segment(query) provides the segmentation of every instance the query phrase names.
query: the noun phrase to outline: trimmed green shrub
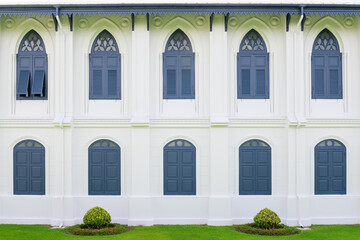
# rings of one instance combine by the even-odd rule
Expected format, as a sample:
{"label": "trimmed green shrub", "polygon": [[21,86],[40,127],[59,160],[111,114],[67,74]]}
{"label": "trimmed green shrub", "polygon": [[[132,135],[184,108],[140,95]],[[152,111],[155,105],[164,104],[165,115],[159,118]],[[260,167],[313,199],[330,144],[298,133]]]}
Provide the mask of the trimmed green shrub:
{"label": "trimmed green shrub", "polygon": [[109,225],[111,221],[111,217],[109,213],[107,211],[100,207],[94,207],[87,211],[83,218],[83,222],[85,226],[89,228],[98,229],[103,228],[109,226]]}
{"label": "trimmed green shrub", "polygon": [[110,224],[108,225],[110,226],[99,229],[91,229],[86,226],[84,224],[78,225],[77,225],[66,228],[66,232],[75,235],[90,236],[113,235],[122,233],[128,231],[128,227],[118,224]]}
{"label": "trimmed green shrub", "polygon": [[300,233],[300,230],[295,227],[289,227],[285,225],[280,224],[275,228],[271,229],[267,229],[261,228],[255,225],[255,223],[253,223],[249,224],[240,225],[235,229],[238,231],[248,234],[258,235],[275,236],[282,236],[298,234]]}
{"label": "trimmed green shrub", "polygon": [[253,219],[256,226],[262,228],[266,229],[270,229],[275,228],[280,224],[281,220],[278,215],[274,212],[267,208],[264,208],[258,213],[257,214]]}

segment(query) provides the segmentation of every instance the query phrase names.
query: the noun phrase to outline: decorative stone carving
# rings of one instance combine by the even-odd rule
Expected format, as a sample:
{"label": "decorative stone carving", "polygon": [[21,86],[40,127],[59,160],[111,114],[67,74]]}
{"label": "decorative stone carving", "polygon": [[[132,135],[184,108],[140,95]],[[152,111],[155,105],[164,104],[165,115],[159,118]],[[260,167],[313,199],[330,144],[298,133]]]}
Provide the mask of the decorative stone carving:
{"label": "decorative stone carving", "polygon": [[195,20],[195,24],[200,27],[204,25],[206,21],[205,17],[201,16],[197,16]]}
{"label": "decorative stone carving", "polygon": [[108,31],[105,30],[99,34],[95,40],[93,45],[92,52],[114,52],[118,51],[116,42],[114,38]]}
{"label": "decorative stone carving", "polygon": [[344,20],[344,22],[345,26],[350,27],[354,24],[354,20],[353,17],[346,17]]}
{"label": "decorative stone carving", "polygon": [[318,35],[314,43],[313,50],[316,51],[339,51],[338,44],[336,39],[334,35],[326,29],[325,29]]}
{"label": "decorative stone carving", "polygon": [[230,17],[229,22],[228,21],[229,26],[234,27],[238,24],[238,20],[237,17]]}
{"label": "decorative stone carving", "polygon": [[191,43],[189,39],[184,32],[178,29],[178,30],[173,33],[170,37],[168,41],[166,46],[166,50],[167,52],[172,51],[192,51],[192,48]]}
{"label": "decorative stone carving", "polygon": [[5,22],[5,27],[8,29],[12,29],[13,28],[15,23],[13,19],[9,18],[10,19],[6,19]]}
{"label": "decorative stone carving", "polygon": [[130,19],[125,17],[120,20],[120,25],[122,28],[126,28],[130,26]]}
{"label": "decorative stone carving", "polygon": [[280,18],[276,16],[274,16],[270,18],[270,24],[274,27],[278,26],[280,23]]}
{"label": "decorative stone carving", "polygon": [[266,51],[266,45],[263,39],[257,31],[253,30],[252,30],[248,32],[243,39],[240,45],[240,51]]}
{"label": "decorative stone carving", "polygon": [[20,51],[23,52],[44,52],[45,50],[44,44],[40,36],[34,31],[30,31],[23,39],[20,45]]}
{"label": "decorative stone carving", "polygon": [[88,23],[88,21],[87,20],[83,18],[84,19],[80,19],[78,23],[79,23],[79,27],[82,29],[86,28],[86,27]]}
{"label": "decorative stone carving", "polygon": [[46,24],[46,25],[50,30],[50,28],[54,28],[54,23],[53,19],[49,19]]}
{"label": "decorative stone carving", "polygon": [[154,26],[156,27],[160,27],[162,25],[163,21],[161,17],[157,16],[155,17],[154,17],[152,21]]}

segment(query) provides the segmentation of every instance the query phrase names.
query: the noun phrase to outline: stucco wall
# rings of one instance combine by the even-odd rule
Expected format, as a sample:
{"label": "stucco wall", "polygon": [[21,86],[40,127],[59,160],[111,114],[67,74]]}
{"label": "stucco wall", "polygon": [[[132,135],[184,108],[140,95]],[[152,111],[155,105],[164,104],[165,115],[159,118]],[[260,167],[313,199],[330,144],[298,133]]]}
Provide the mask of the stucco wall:
{"label": "stucco wall", "polygon": [[[135,31],[131,30],[130,16],[74,16],[74,31],[70,32],[67,18],[62,17],[59,31],[55,32],[52,18],[43,16],[34,18],[4,17],[0,19],[0,136],[0,223],[42,223],[55,225],[79,223],[87,210],[97,204],[109,211],[114,221],[132,225],[171,224],[186,224],[190,223],[223,225],[249,222],[260,209],[268,207],[276,211],[287,225],[299,225],[338,223],[360,223],[360,149],[359,66],[359,17],[307,17],[303,33],[298,25],[299,17],[293,16],[289,32],[285,32],[285,16],[230,16],[228,32],[224,32],[224,17],[214,16],[213,31],[209,32],[209,16],[150,16],[150,32],[146,28],[146,16],[135,16]],[[270,98],[265,100],[240,100],[236,98],[236,57],[242,37],[251,29],[257,30],[265,40],[270,58]],[[195,54],[195,75],[196,97],[192,100],[162,100],[162,54],[168,37],[179,28],[187,34],[192,43]],[[104,28],[112,33],[118,43],[122,62],[122,100],[89,100],[89,53],[93,41]],[[323,28],[328,28],[338,39],[343,57],[343,100],[311,100],[311,51],[314,39]],[[16,100],[16,54],[21,39],[31,29],[37,31],[44,40],[48,56],[49,89],[47,101],[32,101]],[[272,149],[272,196],[239,196],[238,149],[243,142],[255,138],[268,142]],[[196,196],[163,196],[163,147],[170,141],[177,138],[186,139],[196,146]],[[88,196],[88,146],[98,139],[109,139],[121,146],[121,196]],[[314,195],[314,146],[326,138],[337,139],[345,145],[347,150],[347,195]],[[35,139],[45,146],[46,196],[25,196],[13,195],[13,147],[22,139]]]}

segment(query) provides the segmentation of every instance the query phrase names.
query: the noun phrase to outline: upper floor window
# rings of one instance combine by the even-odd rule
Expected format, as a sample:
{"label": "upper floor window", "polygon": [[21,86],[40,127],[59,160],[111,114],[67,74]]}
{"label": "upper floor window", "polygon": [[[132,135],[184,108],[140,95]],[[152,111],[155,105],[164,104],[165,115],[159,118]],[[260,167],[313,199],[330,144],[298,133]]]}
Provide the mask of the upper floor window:
{"label": "upper floor window", "polygon": [[118,46],[114,38],[108,31],[104,30],[97,36],[93,43],[89,60],[89,72],[90,79],[89,90],[89,99],[121,99],[121,59],[119,51]]}
{"label": "upper floor window", "polygon": [[194,58],[195,56],[192,50],[191,42],[185,33],[178,28],[170,37],[166,45],[165,51],[163,54],[163,99],[195,99],[195,69]]}
{"label": "upper floor window", "polygon": [[48,96],[47,97],[48,81],[47,82],[48,76],[47,56],[45,46],[43,41],[39,34],[33,30],[32,30],[26,34],[22,40],[19,47],[17,57],[17,76],[16,99],[21,100],[37,100],[46,100]]}
{"label": "upper floor window", "polygon": [[312,76],[312,99],[342,99],[342,57],[337,39],[335,37],[329,30],[325,29],[317,36],[313,45],[312,54],[311,66]]}
{"label": "upper floor window", "polygon": [[266,45],[263,39],[259,33],[253,29],[246,34],[241,43],[239,51],[237,57],[237,95],[238,99],[269,99],[269,56],[267,50]]}

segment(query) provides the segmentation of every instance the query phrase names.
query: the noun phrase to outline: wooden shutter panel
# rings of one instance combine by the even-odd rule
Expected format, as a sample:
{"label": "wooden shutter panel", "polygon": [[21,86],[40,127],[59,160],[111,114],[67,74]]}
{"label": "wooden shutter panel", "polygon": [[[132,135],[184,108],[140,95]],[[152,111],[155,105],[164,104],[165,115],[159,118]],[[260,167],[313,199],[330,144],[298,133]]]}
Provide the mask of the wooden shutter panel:
{"label": "wooden shutter panel", "polygon": [[[45,195],[45,151],[44,147],[38,147],[34,148],[30,147],[21,147],[15,146],[14,151],[14,194],[19,195]],[[35,141],[26,141],[28,142],[35,143]],[[38,142],[37,145],[41,146]]]}
{"label": "wooden shutter panel", "polygon": [[[244,144],[239,148],[239,195],[271,195],[271,148],[268,146],[263,146],[255,145],[243,146]],[[260,141],[254,140],[250,140],[250,144],[254,141],[258,142]]]}
{"label": "wooden shutter panel", "polygon": [[326,71],[326,60],[325,56],[313,56],[312,59],[312,99],[321,98],[325,96],[325,92],[326,86],[325,87]]}
{"label": "wooden shutter panel", "polygon": [[163,59],[163,85],[164,91],[163,95],[164,99],[175,99],[179,97],[179,92],[180,90],[178,86],[178,57],[173,55],[168,55],[164,52]]}
{"label": "wooden shutter panel", "polygon": [[[315,194],[319,195],[324,194],[346,194],[346,149],[344,146],[336,147],[337,146],[320,147],[316,146],[315,149]],[[324,140],[327,141],[334,141],[332,140]]]}
{"label": "wooden shutter panel", "polygon": [[25,97],[29,96],[29,89],[30,75],[30,71],[26,70],[21,70],[23,71],[20,71],[18,83],[17,88],[17,95]]}
{"label": "wooden shutter panel", "polygon": [[14,194],[28,194],[30,189],[29,168],[29,162],[28,155],[26,151],[16,150],[14,152]]}
{"label": "wooden shutter panel", "polygon": [[[89,164],[88,175],[89,195],[120,195],[121,191],[121,182],[120,173],[121,169],[120,152],[120,147],[117,146],[109,148],[108,145],[110,141],[102,140],[98,140],[102,143],[105,142],[106,146],[102,146],[94,147],[93,145],[89,147]],[[114,146],[116,145],[111,142]]]}
{"label": "wooden shutter panel", "polygon": [[106,89],[106,93],[104,97],[104,98],[111,99],[121,99],[121,73],[120,75],[121,68],[120,59],[120,55],[116,54],[112,54],[114,55],[108,56],[106,58],[106,65],[104,68],[104,70],[106,74],[106,81],[103,81],[103,88]]}
{"label": "wooden shutter panel", "polygon": [[44,95],[44,91],[45,75],[45,71],[41,70],[35,70],[33,83],[31,92],[33,95],[42,96]]}
{"label": "wooden shutter panel", "polygon": [[179,76],[178,77],[178,89],[180,89],[180,97],[178,98],[185,99],[194,99],[195,97],[195,80],[194,57],[194,53],[188,53],[190,54],[185,54],[179,55],[178,72]]}
{"label": "wooden shutter panel", "polygon": [[238,55],[238,98],[250,98],[251,96],[251,69],[252,63],[251,56],[241,56],[239,52]]}
{"label": "wooden shutter panel", "polygon": [[342,97],[342,62],[341,55],[339,56],[329,56],[327,57],[328,67],[328,94],[329,98],[341,99]]}
{"label": "wooden shutter panel", "polygon": [[[194,146],[187,142],[182,140],[174,140],[173,142],[182,143],[184,144],[180,146],[178,145],[173,147],[165,146],[164,151],[164,195],[196,195],[196,150]],[[187,146],[184,146],[186,142]]]}
{"label": "wooden shutter panel", "polygon": [[179,163],[179,151],[177,150],[165,150],[164,153],[164,193],[165,195],[169,195],[178,194],[179,192],[179,187],[180,183],[179,178],[180,174]]}
{"label": "wooden shutter panel", "polygon": [[253,98],[257,99],[262,98],[268,98],[269,96],[269,59],[268,54],[265,54],[261,55],[256,55],[252,56],[253,66],[252,71],[252,75],[255,78],[250,80],[253,82],[254,87],[252,88],[254,89]]}
{"label": "wooden shutter panel", "polygon": [[96,149],[89,151],[89,195],[100,195],[104,193],[104,159],[103,152],[100,150]]}

